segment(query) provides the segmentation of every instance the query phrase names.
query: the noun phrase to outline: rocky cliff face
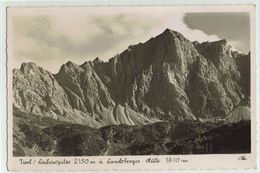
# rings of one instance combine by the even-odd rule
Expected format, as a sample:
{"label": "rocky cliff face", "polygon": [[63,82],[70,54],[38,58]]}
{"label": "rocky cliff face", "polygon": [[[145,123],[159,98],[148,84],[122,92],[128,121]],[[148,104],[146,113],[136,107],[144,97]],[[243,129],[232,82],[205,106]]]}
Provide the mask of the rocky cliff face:
{"label": "rocky cliff face", "polygon": [[26,63],[21,66],[20,70],[15,69],[13,72],[13,94],[14,98],[13,103],[14,107],[21,111],[26,112],[32,114],[40,115],[50,117],[57,119],[58,117],[61,119],[66,118],[67,120],[71,119],[73,121],[76,117],[73,116],[73,111],[71,106],[67,98],[68,97],[66,93],[56,80],[54,76],[49,72],[39,67],[33,63]]}
{"label": "rocky cliff face", "polygon": [[94,127],[100,127],[111,124],[143,125],[163,120],[205,120],[217,117],[224,117],[229,114],[235,107],[250,98],[250,54],[244,55],[232,50],[231,46],[224,40],[200,43],[196,42],[191,42],[178,32],[167,29],[157,37],[151,39],[144,43],[131,46],[122,53],[112,58],[106,63],[97,58],[93,62],[89,62],[79,65],[69,62],[63,65],[58,73],[54,75],[32,63],[24,63],[20,69],[13,70],[13,81],[14,107],[20,111],[41,116],[46,116],[65,121],[84,124]]}

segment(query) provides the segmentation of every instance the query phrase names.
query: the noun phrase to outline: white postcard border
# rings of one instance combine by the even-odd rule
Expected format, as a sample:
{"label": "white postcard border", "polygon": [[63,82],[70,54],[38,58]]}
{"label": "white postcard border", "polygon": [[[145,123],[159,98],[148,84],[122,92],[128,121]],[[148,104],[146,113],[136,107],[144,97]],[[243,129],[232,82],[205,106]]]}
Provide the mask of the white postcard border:
{"label": "white postcard border", "polygon": [[[167,169],[186,169],[191,170],[206,169],[248,169],[257,167],[255,162],[256,156],[256,140],[255,136],[256,128],[255,124],[257,116],[253,116],[251,121],[252,125],[252,129],[251,133],[252,137],[252,154],[231,154],[197,155],[183,155],[179,156],[174,155],[152,156],[111,156],[81,157],[22,157],[30,160],[31,158],[33,163],[34,161],[34,166],[31,166],[19,164],[21,157],[12,157],[12,151],[12,147],[8,147],[9,152],[8,153],[8,166],[10,170],[77,170],[112,170],[116,169],[125,170],[123,169],[145,170],[154,169],[152,170]],[[48,164],[48,168],[45,164],[36,164],[42,159],[49,159],[47,158],[55,160],[69,159],[72,163],[77,159],[85,158],[94,160],[96,164],[91,165],[91,164],[72,164],[57,166],[54,164]],[[251,45],[252,50],[251,55],[253,57],[251,63],[251,79],[256,79],[256,62],[255,31],[255,21],[254,17],[251,17],[251,37]],[[136,160],[140,159],[143,165],[135,166],[131,166],[127,164],[115,164],[109,165],[104,163],[102,164],[98,162],[102,159],[105,163],[110,157],[116,160],[120,158],[134,159]],[[256,80],[250,80],[253,82],[251,83],[252,97],[251,96],[252,103],[251,114],[256,115],[256,84]],[[166,164],[166,158],[179,158],[182,160],[188,160],[190,165],[184,163],[172,164]],[[9,139],[8,144],[12,146],[12,142],[10,134],[12,135],[12,117],[9,113],[8,120],[8,133]],[[146,163],[148,158],[159,158],[162,162],[159,164],[154,163],[152,164]],[[8,77],[9,81],[8,88],[12,88],[10,84],[12,80],[9,70]],[[256,15],[252,7],[250,7],[251,15]],[[242,156],[246,156],[247,160],[238,159]],[[12,106],[8,105],[9,112],[12,112]],[[8,97],[8,103],[12,103],[10,102],[12,98]],[[11,65],[9,64],[7,66],[10,71]],[[8,90],[8,94],[10,97],[11,90]],[[208,164],[209,160],[214,163]],[[205,161],[207,163],[205,167]],[[204,165],[201,165],[202,162]]]}

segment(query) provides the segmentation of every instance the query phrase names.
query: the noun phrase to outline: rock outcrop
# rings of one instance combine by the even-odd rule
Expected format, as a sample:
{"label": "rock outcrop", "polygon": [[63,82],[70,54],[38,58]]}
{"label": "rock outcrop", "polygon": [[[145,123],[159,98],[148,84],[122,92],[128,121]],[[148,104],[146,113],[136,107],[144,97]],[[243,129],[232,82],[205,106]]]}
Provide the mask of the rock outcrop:
{"label": "rock outcrop", "polygon": [[56,80],[53,74],[45,70],[33,63],[24,63],[19,70],[15,69],[13,72],[13,99],[14,97],[13,103],[14,107],[21,111],[27,112],[28,113],[33,114],[50,117],[57,119],[57,118],[62,119],[66,114],[66,119],[72,121],[77,117],[75,117],[70,104],[68,101],[67,95],[66,93]]}
{"label": "rock outcrop", "polygon": [[59,120],[84,124],[94,127],[100,127],[113,124],[142,125],[165,120],[171,120],[175,121],[184,120],[209,119],[213,117],[226,117],[242,100],[250,98],[250,54],[246,55],[233,51],[231,46],[224,40],[200,43],[188,41],[181,33],[166,29],[163,33],[143,43],[128,47],[128,49],[112,58],[108,62],[104,62],[97,58],[93,61],[89,61],[79,65],[69,62],[63,65],[58,73],[54,75],[32,63],[23,63],[20,69],[13,70],[13,85],[14,107],[20,111],[41,116],[52,117]]}

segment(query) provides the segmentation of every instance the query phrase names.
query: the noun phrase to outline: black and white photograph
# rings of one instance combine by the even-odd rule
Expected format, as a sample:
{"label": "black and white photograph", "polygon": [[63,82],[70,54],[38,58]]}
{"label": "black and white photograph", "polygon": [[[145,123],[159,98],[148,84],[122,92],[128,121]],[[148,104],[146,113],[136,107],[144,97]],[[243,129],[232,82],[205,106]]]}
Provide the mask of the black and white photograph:
{"label": "black and white photograph", "polygon": [[[166,162],[174,156],[202,156],[213,155],[217,156],[239,154],[237,160],[253,159],[255,150],[255,88],[252,84],[252,70],[255,59],[254,44],[252,37],[253,8],[249,5],[237,9],[226,6],[222,8],[207,7],[159,6],[127,6],[117,7],[101,6],[91,7],[85,6],[63,7],[56,6],[32,7],[8,7],[7,12],[7,35],[8,93],[8,121],[10,125],[9,154],[15,158],[77,157],[84,158],[90,156],[102,157],[125,156],[170,156]],[[108,159],[107,163],[116,161]]]}

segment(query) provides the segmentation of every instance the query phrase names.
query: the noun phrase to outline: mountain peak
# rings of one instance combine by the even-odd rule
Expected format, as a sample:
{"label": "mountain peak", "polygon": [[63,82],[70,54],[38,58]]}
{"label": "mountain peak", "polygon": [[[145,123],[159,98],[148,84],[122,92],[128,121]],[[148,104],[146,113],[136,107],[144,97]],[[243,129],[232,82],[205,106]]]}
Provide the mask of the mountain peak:
{"label": "mountain peak", "polygon": [[64,65],[70,66],[72,66],[77,65],[71,61],[69,61]]}
{"label": "mountain peak", "polygon": [[222,40],[218,40],[210,43],[214,44],[218,44],[223,45],[229,44],[228,43],[226,39],[220,39]]}
{"label": "mountain peak", "polygon": [[207,41],[200,43],[196,41],[192,42],[197,45],[199,45],[197,44],[206,45],[224,45],[224,46],[228,44],[228,41],[225,39],[222,39],[214,41],[211,42]]}
{"label": "mountain peak", "polygon": [[66,72],[71,70],[74,69],[78,69],[79,68],[79,64],[78,66],[77,64],[72,62],[73,61],[68,61],[68,62],[62,65],[58,73],[62,72]]}
{"label": "mountain peak", "polygon": [[168,28],[167,28],[163,31],[166,32],[172,32],[172,30]]}
{"label": "mountain peak", "polygon": [[24,74],[32,70],[36,70],[37,69],[41,67],[39,67],[33,62],[28,62],[26,63],[22,63],[20,68],[21,72],[25,73]]}
{"label": "mountain peak", "polygon": [[68,61],[67,63],[62,66],[64,66],[68,68],[77,68],[75,69],[79,68],[79,65],[71,61]]}
{"label": "mountain peak", "polygon": [[[163,32],[162,34],[164,35],[165,34],[173,34],[174,36],[174,34],[179,32],[173,30],[172,30],[168,28],[166,28]],[[179,34],[180,34],[181,33],[179,33]]]}
{"label": "mountain peak", "polygon": [[94,64],[98,63],[102,63],[103,61],[98,57],[96,57],[93,61]]}
{"label": "mountain peak", "polygon": [[21,66],[21,68],[37,68],[38,66],[33,62],[25,62],[27,63],[22,63]]}
{"label": "mountain peak", "polygon": [[158,36],[166,37],[166,38],[170,37],[177,38],[184,41],[190,41],[186,38],[180,33],[174,30],[172,30],[168,28],[167,28]]}

